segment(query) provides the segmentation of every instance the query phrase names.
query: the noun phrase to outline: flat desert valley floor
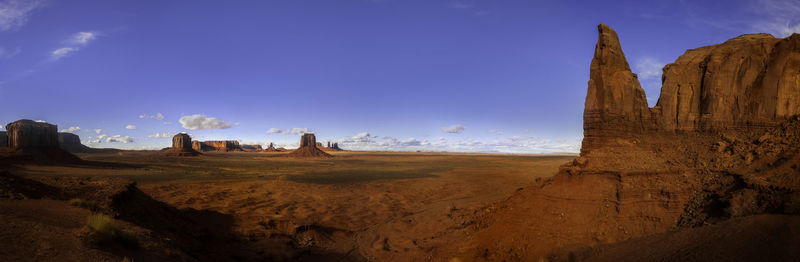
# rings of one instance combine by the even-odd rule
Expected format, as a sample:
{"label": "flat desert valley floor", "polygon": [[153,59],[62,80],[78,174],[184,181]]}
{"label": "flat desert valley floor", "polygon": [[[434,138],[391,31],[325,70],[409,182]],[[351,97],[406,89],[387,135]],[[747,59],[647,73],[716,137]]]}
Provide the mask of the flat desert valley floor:
{"label": "flat desert valley floor", "polygon": [[[150,246],[160,252],[132,252],[123,247],[108,247],[104,252],[146,260],[179,256],[163,250],[165,246],[189,252],[190,259],[210,258],[256,260],[263,258],[295,260],[440,260],[459,253],[455,244],[479,226],[476,219],[491,204],[504,199],[539,179],[553,176],[561,165],[572,160],[575,155],[524,155],[336,152],[332,158],[310,159],[287,158],[283,153],[207,153],[199,157],[175,158],[152,152],[125,152],[112,154],[83,154],[78,156],[92,164],[66,165],[23,165],[13,167],[6,173],[46,184],[57,173],[63,186],[65,180],[71,179],[82,185],[100,181],[133,181],[139,190],[157,202],[162,202],[201,225],[200,233],[189,236],[178,236],[190,230],[173,230],[154,219],[149,222],[147,216],[173,216],[140,211],[148,215],[124,214],[118,223],[138,236],[145,251]],[[30,200],[32,205],[63,205],[63,208],[51,208],[52,216],[72,217],[73,225],[54,226],[66,230],[65,236],[35,237],[24,247],[0,247],[0,252],[23,254],[40,254],[70,236],[67,232],[79,232],[91,212],[76,210],[74,195],[72,201]],[[13,208],[14,200],[0,200],[7,209],[19,211],[3,215],[5,219],[29,222],[22,207]],[[5,225],[6,236],[26,234],[18,230],[37,230],[9,224]],[[130,210],[155,209],[142,202],[140,208],[116,208]],[[84,254],[72,258],[104,258],[103,253],[92,256]],[[15,248],[40,249],[29,252],[10,252]],[[174,218],[163,223],[176,223]]]}

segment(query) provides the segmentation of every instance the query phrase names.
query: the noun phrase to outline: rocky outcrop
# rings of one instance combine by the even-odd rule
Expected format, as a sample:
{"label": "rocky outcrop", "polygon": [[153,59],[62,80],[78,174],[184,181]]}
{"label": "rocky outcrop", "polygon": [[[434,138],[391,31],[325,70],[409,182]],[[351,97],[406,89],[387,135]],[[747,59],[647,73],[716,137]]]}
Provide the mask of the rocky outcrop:
{"label": "rocky outcrop", "polygon": [[[672,230],[683,230],[723,222],[733,218],[764,214],[800,214],[800,69],[800,34],[780,39],[765,34],[743,35],[720,44],[689,50],[674,63],[664,66],[661,94],[656,105],[650,109],[636,75],[632,72],[623,52],[616,32],[604,25],[598,25],[599,36],[592,62],[584,113],[584,138],[579,158],[561,167],[559,174],[517,192],[509,199],[487,209],[498,209],[476,224],[486,224],[462,250],[472,250],[487,260],[537,260],[555,248],[610,243]],[[577,260],[571,252],[568,260]]]}
{"label": "rocky outcrop", "polygon": [[337,151],[341,151],[344,150],[340,148],[338,144],[339,143],[333,143],[332,146],[328,147],[331,149]]}
{"label": "rocky outcrop", "polygon": [[196,156],[201,154],[193,148],[193,143],[190,136],[185,133],[180,133],[173,136],[172,143],[172,147],[166,151],[166,155],[175,156]]}
{"label": "rocky outcrop", "polygon": [[195,141],[192,146],[195,150],[203,152],[210,151],[228,152],[233,151],[243,151],[243,150],[238,141],[234,140],[225,140],[221,141]]}
{"label": "rocky outcrop", "polygon": [[47,123],[23,119],[11,123],[6,126],[6,142],[6,147],[3,151],[2,155],[9,159],[14,159],[22,161],[45,163],[60,162],[76,162],[81,160],[60,148],[57,126]]}
{"label": "rocky outcrop", "polygon": [[318,145],[316,141],[315,135],[310,133],[305,133],[301,138],[301,142],[299,148],[287,154],[291,157],[298,157],[302,158],[315,157],[332,157],[330,154],[326,153],[318,148]]}
{"label": "rocky outcrop", "polygon": [[7,141],[7,135],[5,131],[0,131],[0,148],[2,148],[6,147]]}
{"label": "rocky outcrop", "polygon": [[[622,50],[616,32],[604,25],[598,25],[599,37],[592,61],[584,114],[584,139],[577,165],[597,169],[619,170],[633,168],[656,169],[694,168],[703,161],[686,162],[686,154],[703,154],[708,147],[707,143],[736,139],[745,140],[776,127],[800,114],[800,64],[800,34],[781,39],[765,34],[743,35],[720,44],[689,50],[674,62],[665,66],[663,72],[663,84],[658,103],[652,108],[648,108],[644,92],[640,86],[636,75],[632,73]],[[664,152],[674,147],[676,138],[685,148],[680,153]]]}

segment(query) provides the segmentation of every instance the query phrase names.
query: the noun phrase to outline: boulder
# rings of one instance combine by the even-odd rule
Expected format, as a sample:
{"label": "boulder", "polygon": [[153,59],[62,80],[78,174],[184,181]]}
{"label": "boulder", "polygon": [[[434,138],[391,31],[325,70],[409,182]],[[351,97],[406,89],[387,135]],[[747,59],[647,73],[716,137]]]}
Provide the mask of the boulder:
{"label": "boulder", "polygon": [[319,149],[316,140],[315,135],[311,133],[305,133],[301,138],[301,142],[299,148],[289,153],[288,156],[293,157],[305,158],[314,157],[332,157],[331,155]]}

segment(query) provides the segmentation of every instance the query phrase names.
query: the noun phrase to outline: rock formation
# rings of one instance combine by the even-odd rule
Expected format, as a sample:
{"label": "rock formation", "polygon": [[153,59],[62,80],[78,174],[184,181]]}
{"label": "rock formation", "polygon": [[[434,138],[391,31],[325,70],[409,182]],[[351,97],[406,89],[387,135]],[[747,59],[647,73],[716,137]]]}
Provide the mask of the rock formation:
{"label": "rock formation", "polygon": [[23,161],[47,163],[58,162],[75,162],[80,161],[80,159],[59,147],[59,139],[56,125],[24,119],[6,125],[6,146],[2,155],[8,158]]}
{"label": "rock formation", "polygon": [[196,150],[201,152],[212,151],[228,152],[233,151],[244,151],[237,140],[224,140],[222,141],[197,141],[193,142],[192,147]]}
{"label": "rock formation", "polygon": [[268,147],[263,151],[268,152],[279,152],[279,150],[274,147],[273,143],[269,143]]}
{"label": "rock formation", "polygon": [[338,144],[339,143],[333,143],[332,146],[328,147],[332,150],[337,151],[341,151],[344,150],[340,148]]}
{"label": "rock formation", "polygon": [[241,146],[242,150],[246,151],[247,152],[259,152],[263,151],[263,149],[261,145],[252,145],[242,144]]}
{"label": "rock formation", "polygon": [[305,133],[301,138],[301,142],[299,148],[287,154],[292,157],[300,157],[304,158],[311,157],[332,157],[330,154],[326,153],[318,148],[318,145],[316,141],[315,135],[311,133]]}
{"label": "rock formation", "polygon": [[180,133],[173,136],[172,143],[172,148],[166,151],[166,155],[175,156],[196,156],[201,154],[193,148],[193,143],[190,136],[185,133]]}
{"label": "rock formation", "polygon": [[[598,25],[599,37],[591,64],[584,115],[584,137],[579,158],[561,167],[559,174],[515,194],[507,200],[487,209],[498,208],[477,224],[488,223],[462,250],[474,250],[489,260],[536,260],[566,243],[588,246],[619,241],[672,230],[680,230],[717,223],[733,218],[761,214],[800,214],[800,84],[800,34],[781,39],[764,34],[744,35],[719,44],[690,50],[663,69],[661,94],[656,105],[650,109],[636,75],[632,72],[622,50],[616,32],[604,25]],[[535,233],[521,228],[536,228]]]}
{"label": "rock formation", "polygon": [[95,149],[89,147],[82,144],[78,135],[71,133],[62,132],[58,133],[59,143],[61,148],[71,153],[92,153],[96,151]]}
{"label": "rock formation", "polygon": [[0,148],[2,148],[6,147],[7,139],[7,135],[5,131],[0,131]]}

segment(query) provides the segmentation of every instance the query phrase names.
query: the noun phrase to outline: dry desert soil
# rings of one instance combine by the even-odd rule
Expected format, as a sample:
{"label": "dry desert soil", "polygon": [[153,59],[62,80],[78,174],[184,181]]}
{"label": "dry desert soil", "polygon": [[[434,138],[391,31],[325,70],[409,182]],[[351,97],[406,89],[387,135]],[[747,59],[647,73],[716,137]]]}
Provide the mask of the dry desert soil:
{"label": "dry desert soil", "polygon": [[[478,216],[491,204],[505,199],[540,179],[553,176],[561,165],[572,160],[576,155],[511,155],[359,152],[334,152],[332,158],[304,159],[285,157],[285,153],[207,153],[197,157],[166,157],[156,152],[123,152],[110,154],[80,154],[85,163],[64,165],[13,165],[0,172],[0,207],[4,210],[0,214],[0,260],[13,261],[61,260],[66,261],[115,261],[126,259],[137,261],[181,260],[186,261],[448,261],[461,252],[457,245],[477,227]],[[92,213],[108,214],[116,228],[133,239],[133,244],[126,245],[124,241],[99,241],[87,224]]]}

